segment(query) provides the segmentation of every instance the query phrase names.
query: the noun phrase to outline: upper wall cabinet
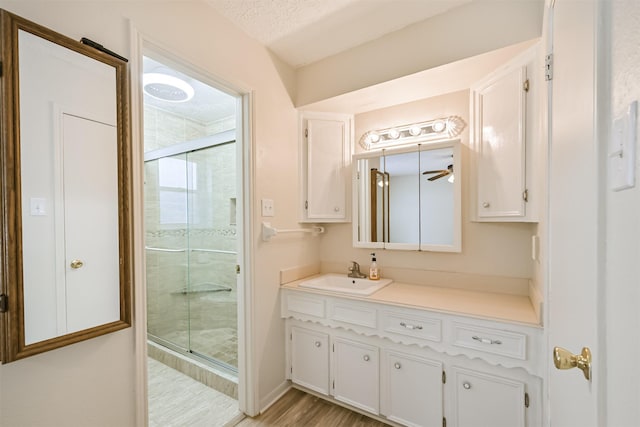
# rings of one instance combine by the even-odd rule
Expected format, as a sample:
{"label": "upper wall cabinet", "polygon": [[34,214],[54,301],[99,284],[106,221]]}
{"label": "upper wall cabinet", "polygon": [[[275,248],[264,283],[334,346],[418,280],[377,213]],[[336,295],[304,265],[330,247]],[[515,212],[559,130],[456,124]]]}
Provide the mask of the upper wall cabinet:
{"label": "upper wall cabinet", "polygon": [[536,171],[539,158],[540,142],[539,97],[543,84],[538,58],[539,49],[537,44],[476,84],[471,89],[472,144],[475,153],[474,162],[476,190],[473,216],[477,221],[534,222],[538,220],[538,212],[541,196],[537,182]]}
{"label": "upper wall cabinet", "polygon": [[131,323],[131,292],[132,284],[130,144],[129,140],[128,73],[126,60],[88,46],[0,9],[2,77],[0,89],[2,107],[0,145],[1,177],[0,256],[0,357],[5,363],[128,327]]}
{"label": "upper wall cabinet", "polygon": [[301,112],[299,125],[300,133],[300,145],[301,197],[302,203],[300,221],[317,223],[350,222],[349,196],[349,169],[353,135],[353,116],[324,113]]}

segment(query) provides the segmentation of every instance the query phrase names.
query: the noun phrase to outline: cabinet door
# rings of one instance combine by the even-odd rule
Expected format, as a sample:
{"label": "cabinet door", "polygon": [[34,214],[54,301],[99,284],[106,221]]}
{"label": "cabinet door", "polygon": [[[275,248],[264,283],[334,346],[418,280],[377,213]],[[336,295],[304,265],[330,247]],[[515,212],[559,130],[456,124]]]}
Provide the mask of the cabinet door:
{"label": "cabinet door", "polygon": [[526,107],[526,93],[524,86],[528,69],[521,65],[499,75],[474,91],[474,127],[477,161],[477,215],[479,219],[497,217],[513,217],[520,218],[526,215],[525,191],[526,187],[525,127]]}
{"label": "cabinet door", "polygon": [[303,173],[303,194],[304,205],[303,220],[311,222],[344,222],[349,220],[349,214],[347,201],[349,180],[347,168],[350,161],[351,149],[351,123],[349,119],[342,116],[333,118],[329,116],[312,117],[304,117],[302,121],[303,141],[302,149],[304,160],[302,165]]}
{"label": "cabinet door", "polygon": [[296,383],[319,393],[329,395],[329,340],[327,334],[296,327],[291,327],[291,380]]}
{"label": "cabinet door", "polygon": [[333,345],[333,396],[338,400],[367,411],[378,414],[379,410],[379,355],[377,347],[370,345],[342,338],[334,338]]}
{"label": "cabinet door", "polygon": [[453,380],[454,394],[453,399],[454,425],[458,427],[525,427],[525,386],[522,382],[481,372],[459,368],[453,368]]}
{"label": "cabinet door", "polygon": [[443,402],[442,363],[416,356],[389,350],[385,350],[382,355],[381,384],[382,395],[381,406],[381,413],[391,420],[409,426],[422,427],[441,426],[443,417]]}

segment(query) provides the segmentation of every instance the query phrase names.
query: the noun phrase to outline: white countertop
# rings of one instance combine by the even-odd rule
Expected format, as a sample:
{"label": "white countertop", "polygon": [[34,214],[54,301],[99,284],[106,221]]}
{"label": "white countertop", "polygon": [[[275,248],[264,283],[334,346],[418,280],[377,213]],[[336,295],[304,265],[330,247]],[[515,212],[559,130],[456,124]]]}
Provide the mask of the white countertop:
{"label": "white countertop", "polygon": [[388,304],[417,309],[426,309],[449,313],[524,324],[531,326],[541,326],[528,295],[524,296],[482,292],[442,287],[417,285],[394,282],[369,296],[359,296],[298,287],[300,283],[310,278],[306,278],[283,285],[281,287],[310,293],[344,297],[348,299]]}

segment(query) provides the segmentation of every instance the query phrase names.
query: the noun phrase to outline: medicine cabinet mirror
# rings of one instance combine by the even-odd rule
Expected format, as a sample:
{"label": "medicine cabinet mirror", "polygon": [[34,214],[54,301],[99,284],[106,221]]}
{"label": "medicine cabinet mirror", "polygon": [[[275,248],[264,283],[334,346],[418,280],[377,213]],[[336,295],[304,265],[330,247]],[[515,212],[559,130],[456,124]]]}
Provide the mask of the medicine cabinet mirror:
{"label": "medicine cabinet mirror", "polygon": [[353,162],[354,168],[353,185],[354,203],[353,239],[355,247],[450,252],[461,252],[461,167],[459,139],[363,153],[354,155]]}
{"label": "medicine cabinet mirror", "polygon": [[2,77],[0,92],[2,102],[0,152],[2,183],[0,187],[1,214],[0,319],[0,356],[3,364],[131,326],[132,241],[131,234],[131,201],[128,70],[126,60],[68,38],[0,9]]}

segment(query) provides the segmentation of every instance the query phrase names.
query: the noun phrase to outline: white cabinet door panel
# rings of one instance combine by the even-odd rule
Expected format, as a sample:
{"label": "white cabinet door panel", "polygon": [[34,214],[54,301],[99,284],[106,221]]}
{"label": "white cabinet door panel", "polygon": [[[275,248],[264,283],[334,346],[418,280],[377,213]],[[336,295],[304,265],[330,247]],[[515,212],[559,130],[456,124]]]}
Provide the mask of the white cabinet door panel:
{"label": "white cabinet door panel", "polygon": [[390,420],[412,427],[438,427],[442,425],[443,413],[443,391],[442,376],[443,368],[441,362],[390,350],[385,350],[382,356],[381,388],[382,392],[381,410],[383,415],[387,416]]}
{"label": "white cabinet door panel", "polygon": [[361,409],[377,414],[379,410],[379,352],[378,347],[343,338],[334,338],[333,345],[333,379],[334,383],[333,394],[336,399]]}
{"label": "white cabinet door panel", "polygon": [[293,382],[320,393],[327,395],[329,394],[329,339],[327,334],[296,327],[291,327],[291,379]]}
{"label": "white cabinet door panel", "polygon": [[523,382],[462,368],[453,367],[453,385],[454,389],[453,396],[454,425],[458,427],[525,427],[525,387]]}
{"label": "white cabinet door panel", "polygon": [[523,194],[525,187],[525,92],[522,87],[526,79],[526,67],[518,67],[498,78],[476,92],[479,123],[476,128],[478,148],[478,217],[522,217],[526,215]]}

